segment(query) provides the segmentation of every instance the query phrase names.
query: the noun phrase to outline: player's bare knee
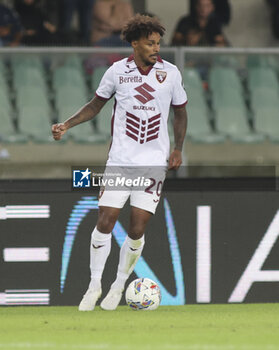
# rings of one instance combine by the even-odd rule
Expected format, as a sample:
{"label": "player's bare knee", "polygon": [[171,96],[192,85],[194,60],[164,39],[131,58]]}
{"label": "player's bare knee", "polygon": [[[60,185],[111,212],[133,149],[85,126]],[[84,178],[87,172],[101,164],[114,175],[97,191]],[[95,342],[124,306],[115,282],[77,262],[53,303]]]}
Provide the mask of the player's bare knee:
{"label": "player's bare knee", "polygon": [[108,233],[112,232],[113,229],[116,221],[118,217],[118,212],[115,210],[113,210],[105,209],[101,207],[100,206],[99,213],[97,224],[97,228],[100,232],[104,233]]}
{"label": "player's bare knee", "polygon": [[128,235],[131,239],[136,240],[140,239],[144,234],[145,230],[145,225],[139,224],[135,225],[132,225],[129,230]]}
{"label": "player's bare knee", "polygon": [[99,218],[97,222],[97,228],[100,232],[104,233],[108,233],[112,232],[113,228],[115,224],[114,218],[111,216],[103,216]]}

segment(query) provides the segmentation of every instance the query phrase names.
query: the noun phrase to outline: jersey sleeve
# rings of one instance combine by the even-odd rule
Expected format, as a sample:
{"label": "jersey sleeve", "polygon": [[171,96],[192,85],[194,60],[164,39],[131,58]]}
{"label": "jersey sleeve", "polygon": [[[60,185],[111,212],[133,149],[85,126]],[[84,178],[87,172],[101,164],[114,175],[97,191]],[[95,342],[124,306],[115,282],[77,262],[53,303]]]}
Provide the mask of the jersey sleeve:
{"label": "jersey sleeve", "polygon": [[108,100],[114,95],[115,91],[115,85],[114,72],[114,68],[112,65],[105,73],[102,78],[98,87],[95,94],[96,94],[97,97],[103,100]]}
{"label": "jersey sleeve", "polygon": [[185,90],[184,87],[181,74],[177,68],[174,79],[173,90],[171,105],[174,107],[181,107],[186,105],[188,101],[187,95]]}

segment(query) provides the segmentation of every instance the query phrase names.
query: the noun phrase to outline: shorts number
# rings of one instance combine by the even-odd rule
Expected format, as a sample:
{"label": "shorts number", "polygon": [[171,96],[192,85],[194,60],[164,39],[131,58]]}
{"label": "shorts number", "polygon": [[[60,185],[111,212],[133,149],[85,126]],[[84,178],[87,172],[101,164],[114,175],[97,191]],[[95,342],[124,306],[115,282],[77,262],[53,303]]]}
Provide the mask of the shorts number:
{"label": "shorts number", "polygon": [[157,185],[156,192],[157,196],[160,197],[162,191],[162,187],[163,183],[162,181],[159,181]]}
{"label": "shorts number", "polygon": [[150,194],[153,194],[153,189],[156,186],[156,195],[159,197],[160,197],[163,183],[164,182],[160,181],[158,182],[157,187],[156,184],[156,180],[154,178],[150,178],[151,184],[151,185],[146,188],[145,191],[146,192]]}
{"label": "shorts number", "polygon": [[153,191],[151,189],[155,186],[156,182],[157,181],[153,178],[150,178],[151,184],[151,185],[146,188],[145,191],[146,192],[150,194],[153,194]]}

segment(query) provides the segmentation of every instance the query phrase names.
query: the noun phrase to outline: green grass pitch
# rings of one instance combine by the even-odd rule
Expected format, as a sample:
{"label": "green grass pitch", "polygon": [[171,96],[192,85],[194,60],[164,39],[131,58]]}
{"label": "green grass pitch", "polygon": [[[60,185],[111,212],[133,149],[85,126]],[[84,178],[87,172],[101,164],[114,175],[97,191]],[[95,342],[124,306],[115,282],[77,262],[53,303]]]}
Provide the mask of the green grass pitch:
{"label": "green grass pitch", "polygon": [[196,305],[174,306],[162,306],[155,311],[134,311],[125,306],[121,306],[115,311],[110,312],[104,311],[97,307],[91,312],[79,312],[76,307],[0,307],[0,350],[24,349],[39,350],[82,349],[135,350],[139,349],[162,350],[166,349],[205,350],[279,350],[279,304],[229,304],[227,305]]}

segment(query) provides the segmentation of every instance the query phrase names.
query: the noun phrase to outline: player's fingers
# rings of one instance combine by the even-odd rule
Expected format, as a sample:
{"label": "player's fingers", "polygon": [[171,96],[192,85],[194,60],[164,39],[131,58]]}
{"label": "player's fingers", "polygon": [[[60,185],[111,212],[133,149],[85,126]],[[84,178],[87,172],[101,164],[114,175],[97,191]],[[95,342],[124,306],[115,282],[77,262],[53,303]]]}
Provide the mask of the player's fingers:
{"label": "player's fingers", "polygon": [[57,132],[58,124],[54,124],[53,126],[52,124],[52,130],[53,134],[55,132]]}
{"label": "player's fingers", "polygon": [[175,162],[174,158],[172,157],[170,157],[169,162],[168,170],[169,169],[170,170],[174,168]]}
{"label": "player's fingers", "polygon": [[173,158],[171,157],[169,161],[169,170],[176,170],[180,167],[181,163],[182,163],[180,158]]}
{"label": "player's fingers", "polygon": [[64,132],[66,129],[65,125],[62,123],[60,124],[59,125],[59,130],[62,132]]}
{"label": "player's fingers", "polygon": [[60,140],[61,138],[61,134],[53,134],[54,141],[55,140]]}
{"label": "player's fingers", "polygon": [[56,124],[52,125],[52,132],[62,132],[66,130],[66,128],[64,124],[62,123],[58,123],[60,124]]}
{"label": "player's fingers", "polygon": [[58,124],[56,124],[52,125],[52,132],[54,140],[60,140],[62,136],[66,131],[66,126],[65,128],[64,124],[60,123]]}

